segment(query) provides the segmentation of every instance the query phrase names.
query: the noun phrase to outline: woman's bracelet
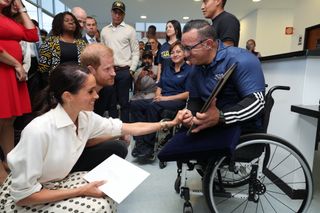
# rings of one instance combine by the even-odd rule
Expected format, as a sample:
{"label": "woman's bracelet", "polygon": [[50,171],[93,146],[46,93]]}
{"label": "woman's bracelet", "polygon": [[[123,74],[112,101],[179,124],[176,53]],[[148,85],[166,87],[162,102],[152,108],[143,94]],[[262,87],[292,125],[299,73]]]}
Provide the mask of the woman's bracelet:
{"label": "woman's bracelet", "polygon": [[160,130],[165,131],[169,130],[169,126],[168,121],[161,120],[160,122],[160,126],[161,126]]}

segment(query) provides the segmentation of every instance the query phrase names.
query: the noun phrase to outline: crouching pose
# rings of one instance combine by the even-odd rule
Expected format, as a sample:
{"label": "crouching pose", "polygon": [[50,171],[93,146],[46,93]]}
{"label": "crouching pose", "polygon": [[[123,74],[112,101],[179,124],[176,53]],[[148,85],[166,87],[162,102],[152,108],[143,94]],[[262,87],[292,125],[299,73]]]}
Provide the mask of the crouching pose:
{"label": "crouching pose", "polygon": [[116,212],[116,203],[97,188],[105,183],[104,180],[88,183],[82,178],[84,171],[70,172],[83,151],[88,139],[106,135],[113,137],[125,134],[137,135],[146,134],[179,124],[182,120],[184,111],[180,111],[174,120],[166,122],[144,123],[135,123],[127,124],[118,119],[104,118],[92,112],[95,101],[98,97],[96,90],[96,81],[94,77],[86,68],[73,64],[60,65],[51,73],[48,86],[43,97],[43,114],[37,117],[28,124],[23,131],[20,142],[8,155],[8,162],[11,173],[0,189],[0,212]]}

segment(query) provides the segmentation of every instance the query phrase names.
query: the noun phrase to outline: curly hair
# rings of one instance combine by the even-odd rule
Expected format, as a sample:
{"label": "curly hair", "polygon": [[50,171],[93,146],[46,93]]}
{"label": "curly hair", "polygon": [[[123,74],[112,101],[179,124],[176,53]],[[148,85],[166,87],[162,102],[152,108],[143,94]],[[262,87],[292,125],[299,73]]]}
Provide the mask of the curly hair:
{"label": "curly hair", "polygon": [[79,23],[75,16],[70,12],[66,11],[58,14],[54,17],[52,24],[52,33],[54,36],[58,36],[64,33],[63,25],[64,23],[64,19],[66,15],[71,15],[75,23],[76,27],[75,32],[74,30],[73,36],[76,38],[81,38],[80,24]]}

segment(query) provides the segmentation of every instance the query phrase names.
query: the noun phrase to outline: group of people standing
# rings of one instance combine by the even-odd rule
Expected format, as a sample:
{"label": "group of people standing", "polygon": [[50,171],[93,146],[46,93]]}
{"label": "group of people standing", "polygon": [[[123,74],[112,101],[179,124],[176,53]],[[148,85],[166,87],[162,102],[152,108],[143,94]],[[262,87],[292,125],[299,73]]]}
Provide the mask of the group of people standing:
{"label": "group of people standing", "polygon": [[[252,122],[259,130],[260,118],[264,102],[264,80],[259,60],[247,51],[232,46],[238,46],[240,25],[236,17],[223,10],[226,0],[204,0],[201,9],[205,17],[214,20],[212,25],[203,20],[194,20],[187,23],[181,33],[180,23],[175,20],[168,21],[166,27],[166,41],[158,51],[158,67],[153,67],[154,53],[146,51],[141,55],[145,63],[135,74],[139,61],[139,47],[135,30],[124,22],[126,7],[122,1],[114,1],[111,10],[112,23],[102,28],[100,38],[92,29],[97,23],[80,8],[58,14],[54,18],[50,35],[39,48],[39,70],[46,87],[40,92],[35,109],[38,115],[23,130],[20,141],[15,148],[8,141],[13,141],[13,122],[15,117],[32,111],[25,80],[26,75],[22,65],[22,53],[19,43],[20,39],[35,42],[39,39],[37,28],[33,25],[20,0],[0,0],[0,18],[1,22],[0,29],[0,88],[4,93],[0,107],[0,145],[6,157],[7,169],[10,173],[0,188],[0,211],[25,212],[68,212],[77,210],[79,212],[116,212],[117,207],[114,201],[102,193],[98,188],[104,181],[88,183],[81,178],[85,173],[114,153],[124,158],[127,154],[127,146],[125,140],[127,135],[133,135],[136,141],[136,145],[132,152],[133,157],[148,157],[152,153],[155,137],[154,132],[181,124],[188,126],[196,124],[195,133],[219,125],[231,125]],[[233,63],[237,64],[236,73],[218,98],[211,105],[207,112],[194,114],[189,107],[193,105],[195,100],[205,101],[221,76]],[[21,24],[10,18],[1,12],[13,3],[16,7]],[[102,108],[106,102],[110,103],[109,118],[104,118],[90,111],[98,110],[99,97]],[[173,121],[160,121],[161,112],[165,109],[179,110]],[[135,81],[134,99],[129,100],[129,92],[133,73]],[[88,25],[86,35],[81,34],[84,24]],[[147,84],[147,90],[152,96],[145,96],[143,92]],[[120,121],[116,107],[118,103],[120,107]],[[184,109],[188,98],[188,109]],[[97,43],[101,37],[101,44]]]}

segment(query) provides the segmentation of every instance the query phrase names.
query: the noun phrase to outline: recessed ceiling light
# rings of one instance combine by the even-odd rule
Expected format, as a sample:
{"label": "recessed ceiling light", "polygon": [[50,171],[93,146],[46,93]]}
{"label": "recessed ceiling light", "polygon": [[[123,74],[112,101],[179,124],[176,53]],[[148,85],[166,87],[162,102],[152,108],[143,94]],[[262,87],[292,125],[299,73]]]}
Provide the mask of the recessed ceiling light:
{"label": "recessed ceiling light", "polygon": [[193,0],[196,2],[202,1],[200,0]]}
{"label": "recessed ceiling light", "polygon": [[184,20],[188,20],[190,18],[188,16],[184,16],[183,18]]}
{"label": "recessed ceiling light", "polygon": [[262,0],[251,0],[254,2],[260,2]]}
{"label": "recessed ceiling light", "polygon": [[141,15],[140,18],[142,19],[146,19],[148,17],[144,15]]}

